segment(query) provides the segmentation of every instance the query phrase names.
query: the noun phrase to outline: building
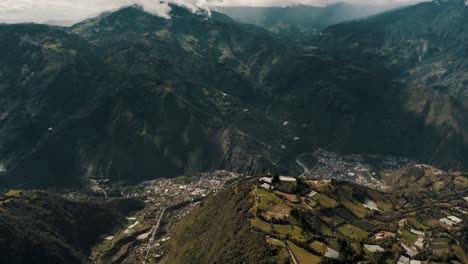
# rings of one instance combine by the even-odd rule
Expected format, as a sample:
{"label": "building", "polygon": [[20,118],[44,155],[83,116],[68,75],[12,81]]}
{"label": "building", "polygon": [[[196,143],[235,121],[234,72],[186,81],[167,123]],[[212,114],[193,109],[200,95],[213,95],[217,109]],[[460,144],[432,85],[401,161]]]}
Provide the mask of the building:
{"label": "building", "polygon": [[373,253],[376,252],[385,252],[385,249],[378,245],[372,245],[364,244],[364,247],[368,250]]}
{"label": "building", "polygon": [[451,226],[455,225],[453,224],[455,223],[450,220],[446,218],[443,218],[439,219],[439,221],[451,227]]}
{"label": "building", "polygon": [[258,180],[261,182],[262,182],[270,184],[272,183],[272,178],[270,177],[263,177]]}
{"label": "building", "polygon": [[410,264],[410,258],[409,258],[405,256],[401,255],[398,260],[397,264]]}
{"label": "building", "polygon": [[457,224],[463,221],[463,220],[455,216],[448,216],[447,218],[456,224]]}
{"label": "building", "polygon": [[279,180],[281,181],[288,182],[296,182],[296,179],[294,177],[286,176],[279,176]]}
{"label": "building", "polygon": [[260,187],[266,190],[272,190],[273,188],[270,184],[266,183],[264,183],[260,185]]}
{"label": "building", "polygon": [[424,236],[424,232],[414,229],[410,229],[410,232],[416,235],[420,236]]}
{"label": "building", "polygon": [[421,237],[420,236],[414,244],[415,246],[421,249],[425,248],[424,247],[423,238]]}
{"label": "building", "polygon": [[340,254],[339,253],[339,252],[329,247],[327,247],[327,250],[324,256],[329,258],[338,259]]}

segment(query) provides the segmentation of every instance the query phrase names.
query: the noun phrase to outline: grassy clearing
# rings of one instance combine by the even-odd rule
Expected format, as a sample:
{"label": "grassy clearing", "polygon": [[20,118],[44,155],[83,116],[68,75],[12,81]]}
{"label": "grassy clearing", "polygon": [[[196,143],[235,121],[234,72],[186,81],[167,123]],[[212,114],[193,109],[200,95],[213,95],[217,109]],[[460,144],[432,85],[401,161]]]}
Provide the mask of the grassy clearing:
{"label": "grassy clearing", "polygon": [[5,194],[3,195],[6,197],[13,197],[11,198],[20,197],[22,195],[23,191],[21,190],[16,190],[12,189],[14,190],[10,190]]}
{"label": "grassy clearing", "polygon": [[316,264],[320,263],[321,259],[320,257],[313,254],[289,241],[287,241],[287,243],[297,261],[301,264]]}
{"label": "grassy clearing", "polygon": [[352,239],[363,239],[368,237],[368,233],[365,231],[353,225],[349,224],[345,224],[345,225],[339,227],[338,230],[343,234],[348,237]]}
{"label": "grassy clearing", "polygon": [[322,255],[325,254],[327,247],[324,243],[317,241],[315,241],[310,244],[311,248],[318,252],[322,254]]}
{"label": "grassy clearing", "polygon": [[333,236],[333,232],[326,224],[322,223],[320,226],[320,234],[324,235],[325,236],[329,236],[329,237]]}
{"label": "grassy clearing", "polygon": [[468,188],[468,178],[463,176],[459,176],[455,178],[453,182],[454,182],[455,186],[460,189],[463,189]]}
{"label": "grassy clearing", "polygon": [[256,192],[257,196],[256,197],[258,203],[257,204],[257,209],[267,211],[271,210],[274,205],[279,204],[283,204],[283,201],[278,197],[274,194],[265,190],[261,189],[257,189]]}
{"label": "grassy clearing", "polygon": [[408,224],[409,224],[415,228],[415,229],[424,230],[428,230],[429,228],[421,223],[417,220],[414,218],[407,218]]}
{"label": "grassy clearing", "polygon": [[274,230],[283,235],[289,235],[293,238],[297,240],[302,242],[306,242],[308,240],[302,235],[303,231],[300,227],[292,225],[275,225],[277,224],[273,225],[274,229]]}
{"label": "grassy clearing", "polygon": [[388,202],[386,197],[385,194],[379,192],[374,190],[368,190],[368,194],[369,198],[373,200],[376,204],[379,209],[384,211],[393,209],[393,204],[390,202]]}
{"label": "grassy clearing", "polygon": [[251,225],[260,229],[264,232],[271,234],[272,233],[272,229],[270,224],[264,221],[257,217],[250,219],[250,221]]}
{"label": "grassy clearing", "polygon": [[289,217],[291,209],[287,206],[282,204],[279,204],[272,206],[271,210],[267,212],[264,214],[267,220],[271,220],[272,218],[279,219],[284,219]]}
{"label": "grassy clearing", "polygon": [[334,208],[338,205],[337,201],[325,195],[318,193],[312,198],[318,202],[323,206],[327,208]]}
{"label": "grassy clearing", "polygon": [[362,204],[358,205],[345,198],[342,198],[340,201],[343,205],[344,206],[349,210],[357,217],[361,219],[365,218],[366,216],[370,215],[370,212],[363,207]]}
{"label": "grassy clearing", "polygon": [[288,234],[292,238],[302,242],[308,241],[307,240],[303,235],[303,231],[300,227],[293,225],[286,225],[272,224],[268,223],[257,217],[250,219],[250,221],[251,225],[258,228],[264,232],[269,234],[272,235],[276,232],[281,235],[283,236],[287,236]]}
{"label": "grassy clearing", "polygon": [[417,240],[417,236],[413,234],[405,228],[402,228],[400,229],[401,233],[401,237],[404,241],[405,243],[409,245],[413,245],[416,241]]}
{"label": "grassy clearing", "polygon": [[300,201],[298,200],[296,195],[292,194],[289,194],[278,191],[273,192],[283,197],[291,202],[296,203]]}

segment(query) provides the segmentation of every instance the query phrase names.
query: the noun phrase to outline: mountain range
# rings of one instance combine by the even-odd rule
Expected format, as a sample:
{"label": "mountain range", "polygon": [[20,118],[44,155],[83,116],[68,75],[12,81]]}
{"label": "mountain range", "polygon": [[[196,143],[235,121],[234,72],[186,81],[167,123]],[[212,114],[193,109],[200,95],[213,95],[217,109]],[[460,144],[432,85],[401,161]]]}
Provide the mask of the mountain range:
{"label": "mountain range", "polygon": [[[450,168],[466,168],[468,155],[466,103],[426,84],[398,81],[382,67],[370,67],[372,59],[366,64],[339,58],[336,53],[290,41],[256,26],[238,23],[223,14],[213,12],[211,18],[174,5],[169,20],[146,13],[136,5],[84,21],[68,28],[31,24],[1,25],[0,73],[5,81],[0,87],[1,103],[0,152],[4,172],[1,178],[2,186],[68,186],[85,182],[90,178],[105,178],[135,182],[156,177],[169,177],[181,174],[219,168],[250,172],[267,172],[300,173],[300,168],[294,160],[298,154],[322,147],[339,152],[384,154],[408,157]],[[324,30],[330,32],[353,24],[346,23]]]}
{"label": "mountain range", "polygon": [[364,5],[344,3],[336,3],[322,7],[298,4],[285,7],[250,7],[246,6],[234,7],[215,7],[214,9],[231,17],[240,23],[253,24],[267,29],[271,31],[294,40],[298,40],[310,35],[319,34],[320,31],[328,27],[342,22],[374,15],[396,7],[389,5]]}
{"label": "mountain range", "polygon": [[468,10],[464,0],[454,0],[452,1],[441,1],[425,2],[406,8],[387,12],[368,19],[347,22],[329,27],[323,33],[315,44],[317,43],[337,56],[374,67],[384,66],[388,71],[394,73],[405,82],[412,86],[425,85],[454,97],[466,104],[468,100],[467,84],[467,52],[468,34],[467,30],[468,20]]}

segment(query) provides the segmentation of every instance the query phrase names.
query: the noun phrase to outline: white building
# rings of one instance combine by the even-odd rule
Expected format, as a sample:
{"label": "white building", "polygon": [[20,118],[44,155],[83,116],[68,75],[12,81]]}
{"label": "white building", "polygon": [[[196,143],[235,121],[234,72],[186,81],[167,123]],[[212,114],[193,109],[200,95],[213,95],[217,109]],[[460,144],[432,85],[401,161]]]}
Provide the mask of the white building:
{"label": "white building", "polygon": [[289,182],[296,182],[296,179],[294,177],[286,176],[279,176],[280,181]]}
{"label": "white building", "polygon": [[414,229],[410,229],[410,232],[416,235],[420,236],[424,236],[424,232]]}
{"label": "white building", "polygon": [[450,220],[446,218],[443,218],[439,219],[439,221],[450,226],[450,227],[454,225],[454,224],[455,223]]}
{"label": "white building", "polygon": [[364,247],[368,250],[373,253],[376,252],[385,252],[385,249],[378,245],[372,245],[364,244]]}
{"label": "white building", "polygon": [[340,254],[339,253],[339,252],[329,247],[327,247],[327,250],[325,254],[325,257],[336,259],[338,259]]}
{"label": "white building", "polygon": [[410,264],[410,258],[409,258],[405,256],[400,256],[398,260],[397,264]]}
{"label": "white building", "polygon": [[463,221],[463,220],[455,216],[448,216],[447,218],[453,222],[457,224]]}
{"label": "white building", "polygon": [[272,182],[272,178],[270,177],[263,177],[258,180],[261,182],[267,183],[271,184]]}
{"label": "white building", "polygon": [[264,183],[260,185],[260,187],[266,190],[271,190],[272,188],[272,186],[271,185],[267,183]]}
{"label": "white building", "polygon": [[420,236],[414,244],[415,246],[421,249],[425,248],[424,247],[423,238],[421,237]]}

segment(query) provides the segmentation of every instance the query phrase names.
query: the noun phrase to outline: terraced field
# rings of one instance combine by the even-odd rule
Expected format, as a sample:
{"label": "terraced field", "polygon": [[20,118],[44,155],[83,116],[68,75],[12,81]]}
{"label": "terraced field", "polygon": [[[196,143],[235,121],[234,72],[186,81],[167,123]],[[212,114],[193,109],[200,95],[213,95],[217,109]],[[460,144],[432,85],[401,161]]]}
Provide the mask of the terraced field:
{"label": "terraced field", "polygon": [[[289,247],[298,263],[315,263],[321,260],[336,257],[338,260],[380,262],[396,261],[407,246],[410,251],[404,254],[423,253],[430,249],[434,252],[434,258],[443,257],[443,252],[451,251],[454,258],[463,263],[466,254],[456,244],[449,244],[432,237],[446,236],[457,241],[457,234],[464,225],[455,225],[449,229],[438,219],[454,215],[466,220],[466,216],[462,213],[466,205],[459,199],[460,194],[439,191],[436,196],[431,190],[408,190],[404,192],[383,192],[344,182],[326,181],[303,181],[297,178],[300,191],[285,192],[282,186],[273,185],[273,190],[265,190],[260,187],[260,183],[253,184],[250,195],[255,202],[250,211],[251,215],[250,222],[252,226],[260,230]],[[363,248],[362,244],[374,245],[384,249],[384,254],[377,254]],[[339,256],[327,253],[328,249],[338,252]],[[417,241],[421,241],[426,249],[416,246]]]}

